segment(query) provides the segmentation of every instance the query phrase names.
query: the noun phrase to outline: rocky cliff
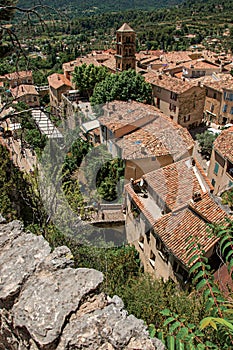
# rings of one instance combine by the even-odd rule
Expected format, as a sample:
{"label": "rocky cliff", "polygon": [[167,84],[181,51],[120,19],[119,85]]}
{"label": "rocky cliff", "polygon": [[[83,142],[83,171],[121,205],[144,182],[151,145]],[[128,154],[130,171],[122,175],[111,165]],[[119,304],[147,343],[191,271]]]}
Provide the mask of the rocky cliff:
{"label": "rocky cliff", "polygon": [[70,349],[111,350],[115,349],[140,350],[146,350],[165,349],[158,339],[150,339],[143,321],[136,318],[132,315],[128,315],[120,298],[116,296],[111,298],[99,292],[98,288],[104,279],[102,273],[93,269],[80,268],[76,269],[72,268],[73,262],[70,250],[65,246],[57,248],[52,252],[48,242],[40,236],[35,236],[29,232],[25,232],[21,223],[16,221],[6,224],[3,219],[0,225],[0,279],[0,350],[63,350]]}

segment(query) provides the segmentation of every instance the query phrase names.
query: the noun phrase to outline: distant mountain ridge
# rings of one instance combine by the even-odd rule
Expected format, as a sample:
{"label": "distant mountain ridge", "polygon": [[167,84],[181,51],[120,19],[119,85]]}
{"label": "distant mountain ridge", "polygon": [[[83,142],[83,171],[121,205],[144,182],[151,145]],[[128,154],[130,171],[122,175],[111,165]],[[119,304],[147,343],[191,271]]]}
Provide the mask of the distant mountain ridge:
{"label": "distant mountain ridge", "polygon": [[29,0],[19,0],[18,5],[24,8],[28,8],[37,5],[44,5],[55,8],[56,10],[60,9],[64,12],[71,13],[75,13],[80,15],[89,14],[93,14],[106,12],[131,10],[136,9],[149,10],[168,7],[177,5],[183,2],[181,0],[163,0],[161,3],[161,0],[146,0],[142,1],[136,0],[125,0],[114,2],[116,1],[101,0],[88,0],[84,1],[76,0],[72,0],[68,2],[63,0],[34,0],[33,2]]}

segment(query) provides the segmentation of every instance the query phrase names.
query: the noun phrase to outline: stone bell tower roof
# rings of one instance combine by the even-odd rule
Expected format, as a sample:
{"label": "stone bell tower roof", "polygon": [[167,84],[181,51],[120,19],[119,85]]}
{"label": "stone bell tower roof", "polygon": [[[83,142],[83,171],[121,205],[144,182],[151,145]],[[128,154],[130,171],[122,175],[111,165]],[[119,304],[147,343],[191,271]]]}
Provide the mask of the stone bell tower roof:
{"label": "stone bell tower roof", "polygon": [[126,23],[125,23],[116,31],[119,32],[134,32],[134,30]]}

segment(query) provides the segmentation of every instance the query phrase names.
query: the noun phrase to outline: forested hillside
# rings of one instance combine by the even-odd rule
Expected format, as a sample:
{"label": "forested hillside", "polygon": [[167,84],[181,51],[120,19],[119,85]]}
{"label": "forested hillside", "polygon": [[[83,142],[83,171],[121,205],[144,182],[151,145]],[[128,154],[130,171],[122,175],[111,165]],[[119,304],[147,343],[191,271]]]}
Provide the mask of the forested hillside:
{"label": "forested hillside", "polygon": [[[78,15],[86,13],[93,14],[102,12],[115,11],[121,11],[135,9],[140,9],[149,10],[167,7],[173,6],[178,4],[182,2],[182,0],[162,0],[164,1],[156,0],[144,0],[146,1],[132,0],[111,1],[105,0],[102,1],[98,0],[88,0],[84,1],[74,0],[69,1],[69,3],[63,0],[44,0],[40,1],[36,0],[33,5],[37,4],[46,5],[57,9],[61,9],[68,14],[74,14]],[[32,2],[29,0],[20,0],[19,5],[23,7],[28,7],[32,6]]]}

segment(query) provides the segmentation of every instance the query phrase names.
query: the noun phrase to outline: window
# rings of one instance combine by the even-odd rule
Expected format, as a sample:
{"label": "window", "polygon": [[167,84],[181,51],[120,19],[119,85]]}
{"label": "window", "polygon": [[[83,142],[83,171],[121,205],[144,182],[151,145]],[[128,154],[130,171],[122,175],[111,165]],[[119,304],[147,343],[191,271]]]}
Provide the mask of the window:
{"label": "window", "polygon": [[233,107],[231,107],[230,114],[233,114]]}
{"label": "window", "polygon": [[176,100],[177,100],[177,94],[173,92],[171,92],[170,97],[171,99]]}
{"label": "window", "polygon": [[184,122],[186,122],[190,121],[191,116],[189,114],[188,116],[184,116]]}
{"label": "window", "polygon": [[218,161],[218,165],[219,163],[221,167],[224,167],[225,163],[225,161],[223,157],[221,156],[215,151],[215,159],[217,163]]}
{"label": "window", "polygon": [[219,165],[216,161],[214,168],[214,174],[217,175],[218,174],[219,166]]}
{"label": "window", "polygon": [[215,91],[213,94],[213,98],[216,99],[217,97],[217,95]]}
{"label": "window", "polygon": [[152,231],[148,230],[145,235],[146,235],[147,241],[148,245],[150,241],[150,236],[151,232]]}
{"label": "window", "polygon": [[213,178],[211,181],[212,186],[214,187],[216,182]]}
{"label": "window", "polygon": [[225,90],[224,95],[224,100],[233,101],[233,93],[227,92]]}
{"label": "window", "polygon": [[226,103],[223,107],[222,111],[225,113],[226,111],[227,113],[227,105]]}
{"label": "window", "polygon": [[142,251],[143,249],[144,251],[144,238],[145,237],[141,236],[138,241],[138,244]]}
{"label": "window", "polygon": [[156,257],[155,255],[151,250],[150,255],[149,261],[152,267],[154,268],[155,267],[155,263]]}
{"label": "window", "polygon": [[229,187],[233,187],[233,182],[231,181],[229,181],[228,186]]}
{"label": "window", "polygon": [[156,238],[156,248],[159,250],[161,250],[162,244],[161,240],[158,238]]}
{"label": "window", "polygon": [[161,87],[158,87],[158,85],[156,89],[157,91],[158,92],[160,93],[161,91]]}
{"label": "window", "polygon": [[214,113],[212,112],[214,112],[214,104],[212,102],[210,105],[210,112]]}
{"label": "window", "polygon": [[170,108],[169,106],[170,111],[176,112],[176,106],[174,104],[170,103]]}

